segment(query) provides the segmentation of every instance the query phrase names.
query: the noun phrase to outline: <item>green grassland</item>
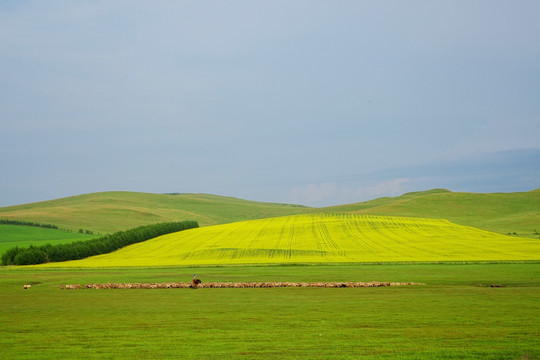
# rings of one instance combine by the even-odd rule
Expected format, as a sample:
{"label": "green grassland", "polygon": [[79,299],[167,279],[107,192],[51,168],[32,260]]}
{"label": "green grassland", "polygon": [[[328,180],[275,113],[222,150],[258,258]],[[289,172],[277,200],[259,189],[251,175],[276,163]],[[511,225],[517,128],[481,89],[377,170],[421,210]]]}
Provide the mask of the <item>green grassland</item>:
{"label": "green grassland", "polygon": [[[6,359],[540,359],[540,263],[441,264],[358,264],[357,261],[426,261],[539,260],[538,191],[514,194],[464,194],[439,190],[374,200],[373,202],[318,209],[202,195],[176,195],[119,192],[91,194],[54,201],[0,208],[0,217],[53,224],[78,231],[81,228],[104,233],[162,221],[195,220],[204,226],[198,229],[163,236],[102,256],[71,263],[69,268],[0,267],[0,357]],[[391,282],[421,282],[423,286],[380,288],[159,289],[159,290],[60,290],[59,284],[190,281],[194,272],[204,281],[390,281]],[[261,261],[267,266],[237,265]],[[501,235],[515,231],[519,237]],[[34,285],[24,291],[23,284]]]}
{"label": "green grassland", "polygon": [[[344,265],[243,267],[94,269],[82,270],[7,268],[0,270],[0,346],[2,358],[13,359],[278,359],[540,359],[540,264],[478,264],[474,265]],[[111,290],[61,290],[58,285],[76,283],[189,281],[194,272],[204,281],[407,281],[424,282],[424,286],[374,288],[331,288],[209,289]],[[28,290],[23,290],[22,284],[35,284]],[[506,286],[493,289],[490,284]]]}
{"label": "green grassland", "polygon": [[0,208],[0,218],[14,220],[24,220],[57,225],[62,228],[77,230],[81,228],[101,233],[108,233],[154,223],[193,220],[198,222],[202,226],[226,223],[237,221],[295,214],[310,211],[306,207],[295,205],[267,203],[243,200],[235,198],[201,194],[157,194],[130,192],[103,192],[82,195],[35,203],[5,207]]}
{"label": "green grassland", "polygon": [[16,246],[23,247],[29,247],[30,245],[59,244],[88,240],[96,237],[98,235],[91,235],[53,229],[27,226],[11,225],[0,225],[0,256],[7,250]]}
{"label": "green grassland", "polygon": [[507,193],[492,193],[488,194],[476,193],[456,193],[441,189],[435,189],[430,191],[410,193],[398,197],[388,198],[381,198],[371,201],[326,208],[325,211],[342,211],[363,214],[385,215],[392,216],[408,216],[430,218],[440,218],[447,219],[462,225],[472,226],[504,234],[514,233],[518,236],[539,238],[540,232],[540,189],[527,192]]}
{"label": "green grassland", "polygon": [[320,263],[369,262],[423,262],[540,260],[540,241],[535,239],[517,238],[455,224],[445,220],[348,214],[309,214],[246,221],[192,229],[165,235],[140,243],[125,247],[117,251],[80,260],[42,265],[52,267],[77,267],[197,265],[252,264]]}
{"label": "green grassland", "polygon": [[5,219],[31,221],[51,224],[76,231],[81,228],[100,233],[113,232],[147,224],[172,221],[195,220],[202,226],[221,224],[239,221],[308,213],[349,212],[364,214],[448,219],[458,224],[476,227],[503,234],[514,233],[522,237],[540,237],[540,189],[522,193],[495,193],[491,194],[457,193],[446,190],[435,189],[430,191],[411,193],[396,197],[377,199],[361,203],[322,208],[312,208],[295,205],[268,203],[243,200],[229,197],[199,194],[179,194],[175,195],[129,192],[105,192],[88,194],[41,202],[0,208],[0,218]]}

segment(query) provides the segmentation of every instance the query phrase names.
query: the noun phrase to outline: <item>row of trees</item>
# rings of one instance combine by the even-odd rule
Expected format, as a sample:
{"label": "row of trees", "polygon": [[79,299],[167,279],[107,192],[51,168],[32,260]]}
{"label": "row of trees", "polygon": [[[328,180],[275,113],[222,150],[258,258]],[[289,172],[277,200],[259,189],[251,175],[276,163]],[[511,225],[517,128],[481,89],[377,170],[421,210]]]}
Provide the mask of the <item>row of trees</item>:
{"label": "row of trees", "polygon": [[[56,225],[48,224],[44,224],[27,221],[18,220],[0,219],[0,225],[16,225],[25,226],[38,227],[51,229],[60,230],[71,232],[73,230],[65,229],[61,229]],[[94,234],[92,230],[79,229],[78,233],[87,234]]]}
{"label": "row of trees", "polygon": [[28,226],[46,228],[59,230],[58,226],[49,224],[43,224],[26,221],[15,220],[1,219],[0,220],[0,225],[13,225]]}
{"label": "row of trees", "polygon": [[66,244],[35,246],[31,246],[28,248],[15,247],[8,250],[2,256],[2,265],[26,265],[82,259],[91,256],[108,253],[129,245],[151,239],[159,236],[192,228],[195,228],[199,226],[196,221],[184,221],[180,222],[162,223],[137,227],[129,230],[118,232],[98,238],[85,241],[79,241]]}

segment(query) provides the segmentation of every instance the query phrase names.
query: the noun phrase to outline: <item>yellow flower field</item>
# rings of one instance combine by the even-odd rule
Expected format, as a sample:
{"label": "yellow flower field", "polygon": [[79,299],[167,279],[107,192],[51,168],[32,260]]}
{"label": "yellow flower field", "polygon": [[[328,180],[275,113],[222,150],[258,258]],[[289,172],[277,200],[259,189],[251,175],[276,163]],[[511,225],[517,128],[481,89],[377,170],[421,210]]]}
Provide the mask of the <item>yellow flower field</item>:
{"label": "yellow flower field", "polygon": [[506,236],[470,227],[458,225],[445,220],[401,217],[371,216],[351,214],[309,214],[248,221],[192,229],[166,235],[147,241],[129,246],[112,253],[75,261],[45,264],[41,266],[82,267],[189,265],[308,263],[426,261],[428,262],[455,261],[540,260],[540,240]]}

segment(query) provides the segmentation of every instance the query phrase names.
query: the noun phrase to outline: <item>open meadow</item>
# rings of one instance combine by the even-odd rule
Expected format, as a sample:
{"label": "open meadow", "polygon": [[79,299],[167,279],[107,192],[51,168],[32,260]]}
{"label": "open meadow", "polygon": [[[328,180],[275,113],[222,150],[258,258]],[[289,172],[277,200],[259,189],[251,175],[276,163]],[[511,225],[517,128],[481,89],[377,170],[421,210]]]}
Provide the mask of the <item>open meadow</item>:
{"label": "open meadow", "polygon": [[449,220],[457,224],[475,227],[502,234],[514,234],[518,236],[539,238],[540,234],[540,189],[525,192],[507,193],[491,193],[487,194],[454,192],[442,189],[435,189],[426,191],[409,193],[400,196],[380,198],[364,202],[321,208],[308,207],[296,205],[259,202],[206,194],[157,194],[134,192],[106,192],[86,194],[34,203],[4,207],[0,207],[0,219],[21,220],[57,225],[61,228],[77,231],[81,228],[89,229],[95,233],[109,233],[142,225],[164,222],[191,220],[197,221],[201,227],[240,221],[309,213],[354,213],[368,215],[397,216],[443,219]]}
{"label": "open meadow", "polygon": [[455,223],[468,226],[472,226],[503,234],[510,234],[519,236],[539,238],[540,232],[540,189],[525,192],[503,193],[477,193],[453,192],[443,189],[433,189],[428,191],[408,193],[398,197],[386,197],[373,200],[362,203],[350,204],[326,208],[325,211],[343,211],[364,214],[375,214],[391,216],[406,216],[447,219]]}
{"label": "open meadow", "polygon": [[[0,319],[0,347],[4,359],[158,359],[171,358],[194,359],[357,359],[540,359],[540,264],[524,264],[478,264],[446,265],[441,264],[375,265],[263,266],[81,269],[35,269],[23,267],[5,267],[0,270]],[[189,281],[194,273],[203,281],[408,281],[421,282],[427,285],[377,288],[292,288],[240,289],[62,290],[58,285],[115,282],[150,282]],[[29,290],[23,290],[23,284],[34,284]]]}
{"label": "open meadow", "polygon": [[96,233],[110,233],[139,226],[163,222],[171,222],[189,220],[195,220],[202,226],[219,224],[245,220],[288,215],[309,212],[310,208],[298,205],[281,204],[251,201],[229,197],[205,194],[158,194],[122,191],[86,194],[34,203],[4,207],[0,208],[0,219],[18,220],[22,219],[39,223],[55,224],[60,227],[77,231],[80,228],[89,229]]}
{"label": "open meadow", "polygon": [[7,250],[16,246],[23,247],[28,247],[31,245],[40,245],[49,244],[53,245],[69,243],[77,241],[85,241],[96,237],[97,235],[84,234],[76,232],[72,232],[54,229],[50,229],[38,227],[13,225],[0,225],[0,256]]}
{"label": "open meadow", "polygon": [[[9,219],[58,224],[66,228],[108,232],[133,226],[194,215],[204,226],[157,237],[88,259],[28,266],[0,267],[0,358],[13,359],[354,359],[540,359],[540,260],[538,190],[526,193],[477,195],[436,190],[327,209],[302,208],[290,205],[249,202],[237,199],[200,195],[162,195],[118,192],[93,194],[0,209],[1,216]],[[426,285],[361,288],[210,288],[188,289],[61,289],[66,284],[189,282],[195,273],[203,282],[412,282]],[[33,228],[6,227],[5,239],[21,245]],[[37,235],[31,239],[35,245],[45,242]]]}

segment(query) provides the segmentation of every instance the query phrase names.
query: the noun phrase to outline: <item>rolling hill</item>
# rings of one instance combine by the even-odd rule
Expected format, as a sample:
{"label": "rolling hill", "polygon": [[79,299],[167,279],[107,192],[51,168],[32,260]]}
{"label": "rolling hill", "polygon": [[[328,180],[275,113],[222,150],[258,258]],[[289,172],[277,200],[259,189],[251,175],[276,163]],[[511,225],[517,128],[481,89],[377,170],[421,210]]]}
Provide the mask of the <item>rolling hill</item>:
{"label": "rolling hill", "polygon": [[302,263],[381,262],[418,262],[540,260],[540,240],[512,237],[455,224],[445,220],[397,217],[340,214],[310,214],[246,221],[187,230],[163,236],[123,248],[113,253],[91,257],[86,259],[61,263],[50,263],[41,266],[58,267],[158,266],[193,265],[264,264]]}
{"label": "rolling hill", "polygon": [[88,229],[96,233],[108,233],[154,223],[189,220],[197,221],[200,226],[212,225],[246,220],[297,214],[309,211],[309,208],[297,205],[268,203],[251,201],[229,197],[201,194],[158,194],[131,192],[102,192],[80,195],[47,201],[0,208],[0,219],[21,220],[57,225],[62,228],[73,230]]}
{"label": "rolling hill", "polygon": [[472,226],[502,234],[510,233],[522,237],[538,237],[540,233],[540,189],[528,192],[483,194],[451,192],[442,188],[427,191],[411,193],[396,197],[387,197],[359,203],[322,208],[313,208],[296,205],[270,203],[251,201],[228,197],[200,194],[159,194],[128,192],[104,192],[87,194],[47,201],[0,208],[0,219],[21,220],[57,225],[61,228],[75,230],[88,229],[96,233],[108,233],[148,224],[170,221],[195,220],[202,226],[222,224],[239,221],[308,213],[328,213],[343,212],[348,213],[447,219],[458,224]]}
{"label": "rolling hill", "polygon": [[453,192],[443,189],[434,189],[429,191],[409,193],[396,197],[387,197],[365,202],[324,208],[324,212],[345,212],[350,213],[395,216],[407,216],[429,218],[447,219],[458,224],[477,227],[483,229],[504,234],[511,234],[523,237],[536,237],[540,236],[540,189],[527,192],[505,193],[465,193]]}

